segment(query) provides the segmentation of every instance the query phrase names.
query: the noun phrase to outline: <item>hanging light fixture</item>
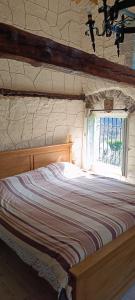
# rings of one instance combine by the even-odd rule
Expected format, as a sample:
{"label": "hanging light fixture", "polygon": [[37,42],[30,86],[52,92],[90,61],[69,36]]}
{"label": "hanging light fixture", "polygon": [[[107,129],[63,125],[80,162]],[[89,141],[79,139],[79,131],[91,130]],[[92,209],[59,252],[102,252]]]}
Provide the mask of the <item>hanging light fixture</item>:
{"label": "hanging light fixture", "polygon": [[[98,14],[103,13],[103,25],[101,31],[101,33],[99,29],[96,25],[95,20],[93,20],[93,18],[92,14],[88,14],[88,22],[87,20],[86,24],[88,27],[84,34],[90,36],[94,53],[96,48],[95,43],[95,34],[98,36],[104,36],[109,37],[114,33],[115,37],[115,41],[114,44],[115,44],[117,48],[117,53],[119,57],[120,51],[120,44],[124,42],[125,33],[126,34],[128,34],[135,33],[135,13],[129,11],[130,6],[131,7],[135,7],[135,0],[116,0],[114,1],[114,5],[111,6],[107,4],[107,0],[103,0],[103,4],[98,10]],[[77,0],[75,0],[79,2],[81,1]]]}

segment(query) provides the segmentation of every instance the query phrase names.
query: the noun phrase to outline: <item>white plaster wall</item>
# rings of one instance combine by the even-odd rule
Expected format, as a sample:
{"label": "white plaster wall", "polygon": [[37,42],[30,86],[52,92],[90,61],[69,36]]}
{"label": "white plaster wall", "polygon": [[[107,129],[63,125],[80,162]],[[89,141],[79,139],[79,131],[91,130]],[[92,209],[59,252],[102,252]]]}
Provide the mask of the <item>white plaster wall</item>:
{"label": "white plaster wall", "polygon": [[128,162],[128,177],[129,181],[135,184],[135,111],[134,113],[130,115],[129,120],[129,141]]}
{"label": "white plaster wall", "polygon": [[[82,138],[84,105],[83,102],[71,101],[73,102],[63,101],[57,101],[45,99],[13,98],[0,97],[0,150],[7,150],[24,147],[28,147],[66,141],[67,134],[72,133],[75,151],[75,159],[81,152],[82,144]],[[101,24],[102,18],[97,12],[97,7],[88,0],[82,0],[78,6],[72,0],[0,0],[0,22],[11,24],[35,34],[51,38],[61,43],[81,49],[91,53],[93,52],[89,38],[84,35],[86,29],[85,24],[90,7],[96,19],[97,24]],[[65,93],[79,94],[83,92],[87,95],[105,89],[113,89],[111,88],[121,89],[126,93],[134,97],[135,93],[135,88],[113,82],[90,76],[88,78],[71,74],[66,74],[62,72],[40,67],[34,67],[28,64],[14,60],[4,59],[0,59],[0,88],[6,88],[20,90],[43,91]],[[96,40],[97,50],[96,55],[125,64],[125,53],[124,51],[118,60],[113,39],[97,38]],[[134,123],[135,119],[134,115],[131,121],[130,127],[134,132]],[[42,109],[37,108],[43,105],[43,114]],[[77,107],[82,107],[80,110],[79,112]],[[79,161],[81,157],[81,153],[79,156]],[[79,142],[77,147],[77,141]]]}
{"label": "white plaster wall", "polygon": [[[74,1],[68,0],[0,0],[0,18],[1,22],[8,23],[35,34],[42,36],[48,37],[58,41],[64,44],[79,48],[89,52],[93,52],[90,41],[89,37],[86,37],[85,35],[87,16],[89,11],[91,11],[96,22],[96,24],[100,29],[103,20],[103,16],[98,14],[98,7],[88,0],[82,0],[78,5]],[[113,38],[108,38],[96,37],[96,43],[97,55],[102,56],[107,56],[113,60],[118,60]],[[120,64],[124,62],[124,55],[122,55],[119,60]],[[108,2],[112,2],[111,0]]]}
{"label": "white plaster wall", "polygon": [[[128,146],[127,171],[127,180],[130,182],[135,184],[135,111],[134,113],[130,113],[127,115],[128,119],[129,128],[128,129]],[[114,108],[117,109],[124,108],[125,106],[126,98],[123,94],[123,100],[121,96],[119,97],[115,97],[114,100]],[[100,100],[99,102],[95,101],[93,101],[93,107],[96,109],[104,109],[104,100]],[[124,90],[123,88],[122,91]],[[85,163],[85,158],[84,161]]]}
{"label": "white plaster wall", "polygon": [[[96,23],[101,29],[102,19],[102,15],[98,14],[98,7],[88,0],[83,0],[77,5],[74,1],[68,0],[0,0],[0,21],[9,24],[13,25],[30,32],[41,36],[48,37],[61,43],[81,49],[93,54],[93,51],[89,37],[85,36],[87,16],[89,11],[91,10],[96,21]],[[41,67],[33,67],[30,65],[25,63],[12,60],[0,59],[0,87],[24,90],[51,91],[77,94],[83,92],[88,93],[93,92],[93,88],[97,90],[101,88],[108,87],[112,84],[106,80],[96,79],[92,77],[88,79],[80,76],[71,75]],[[126,47],[118,59],[117,53],[113,38],[108,38],[96,37],[96,53],[98,56],[107,58],[118,63],[125,64],[125,56],[124,52]]]}
{"label": "white plaster wall", "polygon": [[[97,9],[99,8],[88,0],[83,0],[77,5],[74,1],[68,0],[0,0],[0,21],[9,24],[13,25],[30,32],[41,36],[48,37],[61,43],[81,49],[91,53],[93,53],[90,40],[85,34],[87,17],[89,11],[92,11],[96,21],[96,24],[101,26],[102,22],[102,16],[99,15]],[[84,81],[81,77],[54,71],[43,68],[37,68],[33,67],[28,64],[11,60],[0,59],[0,87],[16,89],[21,89],[47,91],[56,91],[77,93],[81,93],[84,88]],[[113,38],[112,39],[97,37],[96,42],[97,55],[124,64],[125,62],[125,56],[123,53],[118,60]]]}
{"label": "white plaster wall", "polygon": [[49,100],[45,98],[30,98],[25,97],[25,99],[20,97],[19,98],[13,97],[0,97],[0,151],[41,146],[54,144],[65,143],[70,135],[72,136],[74,142],[73,151],[73,158],[77,164],[81,164],[82,139],[83,131],[84,109],[84,102],[77,100],[73,101],[65,100]]}

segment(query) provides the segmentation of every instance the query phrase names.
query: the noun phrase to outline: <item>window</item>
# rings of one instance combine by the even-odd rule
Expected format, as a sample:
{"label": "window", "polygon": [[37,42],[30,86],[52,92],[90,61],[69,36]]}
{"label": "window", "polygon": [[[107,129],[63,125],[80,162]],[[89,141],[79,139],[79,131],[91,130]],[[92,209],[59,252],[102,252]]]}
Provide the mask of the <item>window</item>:
{"label": "window", "polygon": [[107,174],[105,175],[116,177],[115,175],[126,176],[126,171],[127,149],[127,118],[123,118],[122,116],[118,116],[113,114],[106,115],[100,114],[102,115],[92,116],[88,119],[88,127],[87,154],[88,166],[96,172],[98,173]]}

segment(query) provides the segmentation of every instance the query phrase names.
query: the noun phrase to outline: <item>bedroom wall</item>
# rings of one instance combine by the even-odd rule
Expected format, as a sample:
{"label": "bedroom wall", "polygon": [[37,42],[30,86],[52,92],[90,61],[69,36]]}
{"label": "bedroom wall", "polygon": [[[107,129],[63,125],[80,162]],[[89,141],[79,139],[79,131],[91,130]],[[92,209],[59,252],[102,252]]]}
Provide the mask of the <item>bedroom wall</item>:
{"label": "bedroom wall", "polygon": [[[0,96],[0,151],[22,148],[39,146],[66,142],[67,136],[71,134],[74,143],[73,150],[73,157],[79,165],[81,163],[82,137],[83,127],[84,103],[80,101],[54,100],[43,98],[28,98],[4,97]],[[8,0],[0,0],[0,21],[6,23],[11,24],[35,34],[51,38],[61,43],[82,49],[86,51],[92,51],[89,39],[84,35],[85,27],[84,23],[87,19],[87,6],[89,1],[83,1],[79,6],[69,0]],[[52,92],[78,94],[89,90],[93,91],[93,84],[92,80],[70,74],[66,74],[45,68],[41,67],[32,67],[31,65],[18,61],[6,59],[0,59],[0,88],[6,88],[18,90],[45,91]],[[102,50],[98,54],[103,55]],[[101,44],[99,50],[102,46]]]}
{"label": "bedroom wall", "polygon": [[[89,96],[88,97],[88,101],[90,101],[91,102],[94,109],[104,109],[104,98],[110,97],[114,99],[114,106],[113,104],[114,109],[120,109],[125,107],[130,107],[130,105],[134,104],[135,99],[135,95],[134,97],[133,93],[131,97],[130,89],[127,89],[127,93],[125,89],[116,89],[112,90],[108,89],[103,90],[98,93],[94,93]],[[124,114],[126,113],[116,111],[117,117],[121,113],[128,117],[128,140],[127,167],[127,180],[130,182],[135,184],[135,112],[129,113]],[[131,98],[127,97],[130,93]],[[84,164],[86,164],[85,160],[85,156],[84,159]],[[108,118],[109,116],[111,114],[108,114]],[[104,93],[105,97],[103,95]]]}
{"label": "bedroom wall", "polygon": [[[98,14],[98,7],[88,0],[83,0],[78,4],[71,0],[0,0],[0,18],[1,22],[8,23],[35,34],[42,36],[48,37],[61,43],[82,49],[88,52],[93,52],[89,37],[85,36],[85,32],[87,28],[85,24],[87,20],[87,14],[91,11],[96,22],[96,24],[101,30],[101,25],[103,20],[103,16]],[[119,61],[119,63],[124,63],[125,57],[123,52],[118,60],[116,48],[114,45],[114,40],[109,38],[96,37],[96,54],[99,56],[106,57],[110,59],[115,61]],[[112,1],[113,0],[109,0],[111,4]]]}
{"label": "bedroom wall", "polygon": [[[84,107],[84,103],[80,101],[54,100],[43,98],[36,98],[32,99],[28,98],[4,97],[0,96],[0,151],[21,148],[37,146],[59,142],[66,142],[67,135],[71,134],[74,144],[74,159],[81,165],[81,157]],[[95,16],[97,24],[102,23],[102,17],[97,12],[97,7],[93,4],[89,5],[89,0],[82,0],[78,6],[72,0],[0,0],[0,21],[9,24],[11,24],[32,33],[50,38],[64,44],[68,45],[93,53],[89,38],[84,35],[86,28],[85,24],[88,12],[91,9]],[[34,67],[28,64],[14,60],[4,59],[0,59],[0,88],[6,88],[18,90],[45,91],[52,92],[77,94],[84,93],[87,95],[103,89],[120,88],[124,90],[127,94],[135,95],[135,89],[124,85],[90,76],[88,78],[49,69],[42,67]],[[96,55],[107,58],[122,64],[126,64],[126,46],[122,51],[120,58],[117,57],[116,48],[114,45],[114,40],[109,38],[107,39],[96,37]],[[131,121],[131,132],[133,125],[134,121]],[[130,64],[130,59],[127,63]]]}
{"label": "bedroom wall", "polygon": [[74,142],[73,151],[73,158],[78,165],[81,161],[82,139],[83,131],[84,109],[84,103],[81,101],[58,100],[43,98],[38,98],[34,99],[29,97],[22,98],[10,97],[2,98],[1,96],[0,101],[0,151],[10,150],[22,148],[36,147],[40,146],[63,143],[67,142],[71,135]]}
{"label": "bedroom wall", "polygon": [[129,181],[135,184],[135,112],[129,116],[129,143],[128,147],[129,145],[128,158],[128,177]]}
{"label": "bedroom wall", "polygon": [[[85,36],[87,16],[90,10],[93,12],[97,25],[102,23],[102,17],[98,14],[96,6],[88,0],[83,0],[77,5],[74,1],[68,0],[0,0],[0,21],[9,24],[16,26],[19,28],[26,30],[34,34],[50,38],[66,45],[72,46],[81,49],[90,53],[93,53],[89,37]],[[15,61],[14,60],[0,59],[0,87],[16,89],[25,89],[30,90],[71,92],[75,94],[77,90],[80,93],[83,89],[83,85],[79,76],[73,76],[70,74],[64,74],[61,72],[56,72],[43,68],[36,68],[24,63]],[[101,37],[96,37],[96,54],[101,57],[105,57],[125,65],[125,54],[123,51],[118,59],[116,48],[114,45],[114,40],[109,38],[105,39]]]}
{"label": "bedroom wall", "polygon": [[[89,11],[92,11],[97,24],[101,29],[102,19],[102,15],[99,15],[97,9],[99,8],[88,0],[83,0],[77,5],[74,1],[68,0],[0,0],[0,21],[17,27],[38,35],[50,38],[66,45],[72,46],[81,49],[90,53],[93,53],[91,43],[89,37],[85,36],[87,16]],[[14,60],[0,59],[0,87],[30,90],[71,92],[74,93],[78,92],[81,93],[84,87],[81,78],[78,76],[73,76],[70,74],[64,74],[61,72],[52,71],[46,68],[36,68],[24,63],[15,61]],[[126,64],[126,47],[122,51],[120,56],[118,59],[116,49],[113,38],[108,38],[96,37],[96,55],[107,58],[121,64]]]}

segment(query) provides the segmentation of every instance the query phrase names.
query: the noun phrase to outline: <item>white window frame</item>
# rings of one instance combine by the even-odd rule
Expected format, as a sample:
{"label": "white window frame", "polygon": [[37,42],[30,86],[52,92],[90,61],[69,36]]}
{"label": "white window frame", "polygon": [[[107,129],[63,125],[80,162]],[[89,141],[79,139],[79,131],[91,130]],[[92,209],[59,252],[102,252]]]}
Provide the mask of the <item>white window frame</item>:
{"label": "white window frame", "polygon": [[[95,122],[96,118],[105,117],[124,118],[126,121],[124,127],[125,125],[125,131],[124,129],[125,134],[123,138],[124,140],[123,156],[122,161],[123,161],[122,168],[122,176],[126,178],[127,177],[128,165],[128,150],[129,132],[129,122],[128,113],[123,111],[118,113],[116,112],[107,113],[103,112],[94,112],[89,116],[87,118],[87,124],[84,125],[87,126],[86,131],[86,154],[85,167],[87,170],[91,170],[92,168],[93,163],[94,159],[94,147],[96,143],[94,139],[95,137],[94,133],[95,127]],[[93,125],[93,129],[92,127]]]}

